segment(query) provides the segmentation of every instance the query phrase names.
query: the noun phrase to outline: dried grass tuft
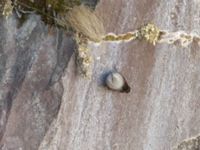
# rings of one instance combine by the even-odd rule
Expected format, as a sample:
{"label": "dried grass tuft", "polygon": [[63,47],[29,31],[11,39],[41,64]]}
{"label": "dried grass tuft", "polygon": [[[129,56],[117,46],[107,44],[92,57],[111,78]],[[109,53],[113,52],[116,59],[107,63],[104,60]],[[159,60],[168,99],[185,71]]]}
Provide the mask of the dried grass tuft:
{"label": "dried grass tuft", "polygon": [[81,33],[85,36],[90,40],[96,42],[100,42],[105,34],[105,32],[103,24],[99,18],[86,6],[80,5],[82,6],[76,6],[68,12],[66,18],[69,23],[76,31]]}

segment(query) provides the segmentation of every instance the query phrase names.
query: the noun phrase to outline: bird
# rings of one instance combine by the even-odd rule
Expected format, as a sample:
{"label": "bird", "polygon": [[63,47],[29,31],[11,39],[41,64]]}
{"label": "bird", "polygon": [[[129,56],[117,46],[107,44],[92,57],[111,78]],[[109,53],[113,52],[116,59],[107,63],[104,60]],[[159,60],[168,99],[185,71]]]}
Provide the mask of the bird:
{"label": "bird", "polygon": [[122,74],[116,71],[113,71],[111,72],[106,76],[105,81],[105,85],[111,90],[118,91],[124,93],[129,93],[131,89],[126,80]]}

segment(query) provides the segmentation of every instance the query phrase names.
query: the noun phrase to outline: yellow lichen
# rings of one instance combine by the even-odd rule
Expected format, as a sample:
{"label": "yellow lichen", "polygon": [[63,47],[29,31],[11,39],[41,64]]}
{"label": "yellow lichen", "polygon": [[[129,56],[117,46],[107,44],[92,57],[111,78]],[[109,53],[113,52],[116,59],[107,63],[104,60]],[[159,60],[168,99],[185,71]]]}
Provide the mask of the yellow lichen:
{"label": "yellow lichen", "polygon": [[154,46],[158,41],[160,36],[160,32],[161,33],[159,28],[153,24],[149,23],[148,24],[140,28],[138,34],[139,32],[138,38],[140,39],[144,39],[148,42],[153,44]]}
{"label": "yellow lichen", "polygon": [[103,39],[103,41],[128,41],[136,39],[137,35],[136,37],[136,32],[129,32],[125,34],[116,35],[112,33],[113,34],[110,34],[106,35]]}
{"label": "yellow lichen", "polygon": [[139,40],[143,40],[143,39],[150,43],[152,43],[154,45],[159,41],[160,35],[161,33],[159,28],[153,24],[150,24],[150,23],[146,25],[141,27],[139,30],[136,30],[132,32],[129,32],[125,34],[116,35],[112,33],[113,34],[108,34],[102,39],[105,41],[128,41],[137,39]]}

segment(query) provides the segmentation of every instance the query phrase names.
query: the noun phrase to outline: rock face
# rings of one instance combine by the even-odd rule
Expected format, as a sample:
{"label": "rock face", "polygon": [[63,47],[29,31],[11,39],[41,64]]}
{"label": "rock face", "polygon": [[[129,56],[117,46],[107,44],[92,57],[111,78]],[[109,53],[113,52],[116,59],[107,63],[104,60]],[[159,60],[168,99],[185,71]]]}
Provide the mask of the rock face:
{"label": "rock face", "polygon": [[[185,139],[198,135],[200,131],[200,91],[200,57],[199,44],[194,42],[187,47],[182,47],[178,42],[172,45],[164,44],[158,44],[154,46],[143,41],[132,41],[128,43],[102,43],[98,45],[90,44],[95,60],[93,67],[93,75],[91,80],[87,80],[76,74],[76,67],[73,53],[75,46],[72,36],[61,29],[48,27],[42,22],[39,16],[31,15],[22,26],[17,27],[17,19],[13,16],[7,19],[0,18],[0,141],[0,149],[5,150],[124,150],[170,150],[178,146],[181,150],[181,142]],[[98,3],[95,13],[102,17],[107,32],[122,33],[134,30],[148,22],[154,22],[162,29],[173,31],[183,30],[187,32],[195,32],[200,35],[199,13],[200,2],[196,0],[170,0],[166,1],[146,0],[103,0]],[[127,94],[110,91],[102,86],[101,80],[103,75],[115,67],[125,76],[131,88],[131,92]],[[185,147],[191,147],[195,150],[200,148],[199,144]]]}

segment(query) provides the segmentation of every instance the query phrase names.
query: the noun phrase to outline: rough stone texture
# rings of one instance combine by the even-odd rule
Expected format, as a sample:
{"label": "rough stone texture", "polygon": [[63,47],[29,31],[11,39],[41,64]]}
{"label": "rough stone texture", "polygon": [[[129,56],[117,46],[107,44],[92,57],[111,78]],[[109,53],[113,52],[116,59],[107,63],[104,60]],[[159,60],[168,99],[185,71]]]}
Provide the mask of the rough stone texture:
{"label": "rough stone texture", "polygon": [[[185,139],[192,137],[200,133],[200,65],[200,54],[198,42],[184,48],[177,42],[173,45],[161,44],[154,46],[142,41],[134,41],[127,43],[103,43],[98,46],[91,44],[95,60],[92,80],[86,80],[76,75],[73,51],[75,45],[71,36],[61,30],[54,28],[49,28],[43,24],[38,16],[32,15],[21,27],[17,29],[17,21],[13,16],[6,21],[0,17],[0,136],[1,140],[0,147],[3,150],[117,150],[169,150],[178,145]],[[167,29],[172,31],[183,30],[189,32],[195,31],[200,34],[200,1],[196,0],[156,0],[101,0],[97,7],[96,13],[102,16],[107,32],[123,33],[135,29],[148,22],[154,22],[162,29]],[[101,85],[101,78],[104,73],[113,69],[115,67],[124,74],[133,89],[128,95],[108,90]]]}

